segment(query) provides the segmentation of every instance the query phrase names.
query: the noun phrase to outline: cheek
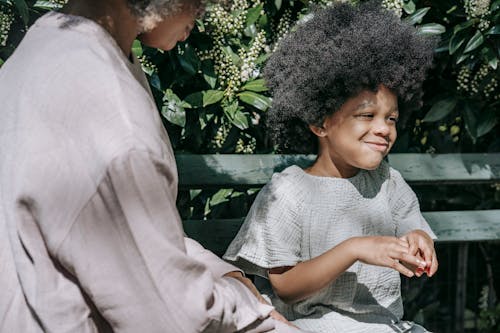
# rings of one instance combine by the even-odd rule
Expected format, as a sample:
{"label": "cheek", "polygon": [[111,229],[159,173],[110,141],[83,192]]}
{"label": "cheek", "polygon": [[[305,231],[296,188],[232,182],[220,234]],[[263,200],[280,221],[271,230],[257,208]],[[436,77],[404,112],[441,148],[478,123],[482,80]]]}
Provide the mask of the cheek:
{"label": "cheek", "polygon": [[391,143],[395,143],[394,142],[397,138],[397,130],[395,126],[391,131],[390,135],[390,139]]}

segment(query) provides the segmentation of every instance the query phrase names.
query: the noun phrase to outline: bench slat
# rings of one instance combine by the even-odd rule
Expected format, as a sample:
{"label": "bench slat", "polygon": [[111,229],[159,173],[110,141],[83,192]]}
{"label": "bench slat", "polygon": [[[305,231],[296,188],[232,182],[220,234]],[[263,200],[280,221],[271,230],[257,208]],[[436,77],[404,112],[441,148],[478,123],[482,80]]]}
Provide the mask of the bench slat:
{"label": "bench slat", "polygon": [[[278,172],[290,165],[295,164],[305,168],[314,161],[314,155],[229,155],[191,155],[177,154],[176,158],[179,175],[179,184],[182,189],[225,187],[244,187],[261,186],[268,182],[274,172]],[[483,154],[392,154],[388,156],[391,166],[400,171],[403,177],[411,184],[439,184],[492,183],[500,181],[500,153]]]}
{"label": "bench slat", "polygon": [[[437,242],[441,243],[446,242],[484,241],[494,241],[500,239],[500,210],[484,210],[482,211],[454,211],[432,212],[424,212],[423,214],[438,237]],[[243,218],[233,219],[209,220],[205,221],[197,220],[188,220],[183,222],[185,231],[188,236],[194,238],[207,248],[211,250],[218,255],[222,255],[240,228]]]}

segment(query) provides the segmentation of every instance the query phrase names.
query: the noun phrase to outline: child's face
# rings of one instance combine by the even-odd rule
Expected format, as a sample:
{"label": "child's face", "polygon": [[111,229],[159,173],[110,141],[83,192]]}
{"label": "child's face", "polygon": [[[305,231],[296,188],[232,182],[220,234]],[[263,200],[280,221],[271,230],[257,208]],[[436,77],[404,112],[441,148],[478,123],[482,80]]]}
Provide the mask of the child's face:
{"label": "child's face", "polygon": [[377,168],[392,147],[397,137],[396,124],[398,117],[397,96],[384,86],[380,86],[377,92],[364,91],[354,97],[347,100],[338,111],[326,119],[320,132],[320,146],[321,150],[327,149],[332,161],[339,170],[343,170],[347,173],[361,169],[372,170]]}

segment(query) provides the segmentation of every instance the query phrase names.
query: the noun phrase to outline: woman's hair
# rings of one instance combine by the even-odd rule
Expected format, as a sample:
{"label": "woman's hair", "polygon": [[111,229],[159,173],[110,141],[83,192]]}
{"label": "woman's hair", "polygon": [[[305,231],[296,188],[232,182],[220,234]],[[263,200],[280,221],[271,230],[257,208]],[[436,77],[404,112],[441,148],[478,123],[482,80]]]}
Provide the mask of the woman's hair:
{"label": "woman's hair", "polygon": [[400,114],[404,117],[412,110],[421,106],[422,86],[426,72],[431,65],[435,40],[418,34],[414,27],[403,22],[390,11],[383,8],[379,2],[370,1],[355,5],[344,3],[337,3],[325,9],[314,11],[311,19],[301,24],[281,42],[277,50],[269,59],[264,69],[264,75],[273,97],[272,106],[267,115],[267,121],[279,151],[291,153],[317,153],[317,139],[309,129],[308,125],[322,126],[324,119],[337,110],[348,99],[367,89],[375,91],[382,83],[398,96]]}
{"label": "woman's hair", "polygon": [[182,10],[191,10],[197,12],[202,12],[205,5],[205,0],[127,0],[128,6],[134,15],[138,18],[143,31],[147,31],[151,30],[166,17],[177,13]]}

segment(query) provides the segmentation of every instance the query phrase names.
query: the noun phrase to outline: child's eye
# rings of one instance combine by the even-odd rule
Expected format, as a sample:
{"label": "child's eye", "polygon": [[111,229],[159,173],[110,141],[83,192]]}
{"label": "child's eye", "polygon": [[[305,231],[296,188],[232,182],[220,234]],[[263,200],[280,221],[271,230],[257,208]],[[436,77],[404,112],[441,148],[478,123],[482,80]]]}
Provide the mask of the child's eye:
{"label": "child's eye", "polygon": [[357,115],[358,118],[365,119],[371,119],[375,116],[372,114],[366,113],[368,114],[361,114]]}
{"label": "child's eye", "polygon": [[398,121],[398,117],[389,117],[389,120],[392,122],[397,123]]}

